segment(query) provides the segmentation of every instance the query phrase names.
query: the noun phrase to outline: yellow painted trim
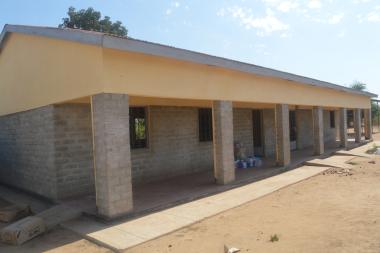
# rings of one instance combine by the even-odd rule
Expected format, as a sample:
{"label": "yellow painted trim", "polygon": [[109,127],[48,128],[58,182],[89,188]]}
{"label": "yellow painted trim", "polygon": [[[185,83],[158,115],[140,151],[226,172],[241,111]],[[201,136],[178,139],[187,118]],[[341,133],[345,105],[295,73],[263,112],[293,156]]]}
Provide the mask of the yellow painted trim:
{"label": "yellow painted trim", "polygon": [[131,98],[131,103],[144,103],[142,98],[137,99],[133,102],[134,97],[144,97],[157,98],[154,103],[168,105],[185,104],[211,107],[211,100],[231,100],[236,107],[260,108],[273,107],[273,104],[279,103],[309,107],[317,105],[325,107],[338,108],[340,107],[370,109],[370,98],[366,96],[348,93],[327,88],[316,87],[286,80],[260,76],[227,69],[182,61],[161,57],[102,48],[97,46],[43,37],[14,33],[10,33],[3,47],[0,56],[0,88],[1,92],[0,107],[0,115],[8,114],[66,101],[85,101],[85,98],[98,93],[120,93],[129,94]]}

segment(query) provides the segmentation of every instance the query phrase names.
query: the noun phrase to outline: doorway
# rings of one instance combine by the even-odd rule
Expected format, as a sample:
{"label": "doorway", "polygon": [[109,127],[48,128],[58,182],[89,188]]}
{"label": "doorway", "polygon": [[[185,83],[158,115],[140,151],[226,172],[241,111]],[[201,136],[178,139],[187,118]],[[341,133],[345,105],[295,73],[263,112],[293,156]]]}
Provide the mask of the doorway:
{"label": "doorway", "polygon": [[290,110],[292,111],[289,111],[289,130],[290,138],[290,146],[291,150],[296,150],[297,148],[297,136],[296,119],[296,113],[294,110]]}
{"label": "doorway", "polygon": [[263,157],[264,155],[264,144],[263,125],[263,111],[261,110],[253,110],[252,113],[253,136],[254,154],[257,156]]}

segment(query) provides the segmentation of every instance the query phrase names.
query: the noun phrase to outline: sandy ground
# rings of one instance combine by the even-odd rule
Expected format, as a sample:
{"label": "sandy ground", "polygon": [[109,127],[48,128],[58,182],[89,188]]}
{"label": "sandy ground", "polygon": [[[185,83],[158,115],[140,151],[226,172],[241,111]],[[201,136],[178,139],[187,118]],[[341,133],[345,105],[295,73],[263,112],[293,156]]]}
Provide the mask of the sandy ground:
{"label": "sandy ground", "polygon": [[44,235],[34,239],[20,246],[12,246],[0,244],[0,253],[39,253],[43,252],[56,253],[98,253],[113,252],[109,250],[98,246],[78,236],[67,230],[61,228],[57,228]]}
{"label": "sandy ground", "polygon": [[[375,165],[367,159],[355,158],[352,162],[357,165],[348,173],[339,174],[336,170],[320,175],[279,191],[260,199],[205,220],[181,230],[125,251],[129,253],[166,252],[208,252],[223,252],[224,245],[237,247],[243,252],[356,252],[380,252],[380,158],[374,159]],[[277,235],[280,240],[276,242],[270,242],[271,235]]]}
{"label": "sandy ground", "polygon": [[[125,251],[127,253],[176,252],[192,252],[196,253],[205,252],[223,252],[224,245],[237,247],[243,252],[342,252],[380,252],[380,156],[374,160],[357,158],[352,161],[356,165],[354,169],[348,172],[334,170],[312,178],[281,190],[260,199],[223,213],[183,229]],[[9,253],[34,252],[74,253],[86,252],[97,253],[110,251],[94,244],[62,228],[58,228],[19,247],[0,244],[0,251]],[[271,235],[277,235],[280,240],[276,242],[270,242]],[[380,141],[380,134],[375,137]]]}

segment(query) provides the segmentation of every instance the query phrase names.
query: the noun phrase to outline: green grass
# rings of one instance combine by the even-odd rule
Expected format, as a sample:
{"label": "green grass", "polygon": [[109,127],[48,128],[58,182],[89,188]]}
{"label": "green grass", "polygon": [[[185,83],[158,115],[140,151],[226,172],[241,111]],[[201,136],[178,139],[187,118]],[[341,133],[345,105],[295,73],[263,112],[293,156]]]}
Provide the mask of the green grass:
{"label": "green grass", "polygon": [[378,150],[376,149],[380,148],[380,146],[375,144],[372,144],[374,145],[365,152],[368,154],[373,154]]}
{"label": "green grass", "polygon": [[270,242],[275,242],[279,241],[279,236],[276,234],[272,235],[270,237]]}

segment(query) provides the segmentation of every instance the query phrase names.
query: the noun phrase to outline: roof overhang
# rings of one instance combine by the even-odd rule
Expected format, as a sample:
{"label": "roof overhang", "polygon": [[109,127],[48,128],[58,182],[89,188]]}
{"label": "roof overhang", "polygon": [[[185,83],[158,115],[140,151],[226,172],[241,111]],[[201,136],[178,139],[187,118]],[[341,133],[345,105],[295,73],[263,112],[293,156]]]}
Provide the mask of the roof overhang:
{"label": "roof overhang", "polygon": [[364,91],[357,90],[343,86],[302,76],[260,66],[246,63],[224,58],[187,50],[130,38],[119,37],[97,32],[88,31],[73,29],[68,29],[45,27],[41,27],[17,25],[5,25],[0,36],[0,50],[2,49],[6,37],[8,33],[21,33],[29,35],[42,36],[57,39],[72,41],[86,44],[95,45],[100,47],[124,51],[133,52],[174,59],[184,61],[218,67],[267,77],[278,78],[299,83],[323,88],[327,88],[349,93],[371,97],[377,97],[376,94]]}

